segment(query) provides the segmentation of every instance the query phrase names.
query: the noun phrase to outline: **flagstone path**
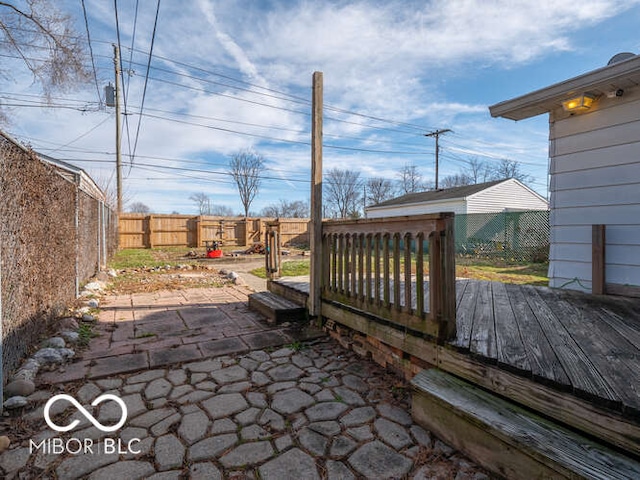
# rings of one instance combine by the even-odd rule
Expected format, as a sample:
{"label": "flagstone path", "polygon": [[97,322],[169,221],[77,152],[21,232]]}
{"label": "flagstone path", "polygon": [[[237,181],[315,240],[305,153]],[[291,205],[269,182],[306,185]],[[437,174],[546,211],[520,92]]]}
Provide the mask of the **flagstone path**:
{"label": "flagstone path", "polygon": [[[486,473],[412,421],[405,385],[389,372],[325,337],[299,342],[291,328],[268,326],[261,317],[246,309],[246,291],[238,286],[109,298],[104,302],[99,327],[104,335],[94,340],[79,362],[67,366],[64,372],[50,372],[38,377],[42,387],[31,398],[35,408],[25,410],[21,420],[39,426],[30,440],[42,445],[54,437],[82,439],[91,443],[91,452],[55,453],[31,448],[26,438],[0,455],[1,478],[115,479],[261,479],[265,480],[425,478],[487,479]],[[115,425],[123,412],[113,400],[90,406],[95,399],[106,393],[118,395],[127,406],[127,420],[119,431],[104,433],[65,399],[51,405],[52,420],[62,427],[77,419],[80,423],[69,433],[56,433],[43,422],[44,400],[64,390],[78,400],[103,425]]]}

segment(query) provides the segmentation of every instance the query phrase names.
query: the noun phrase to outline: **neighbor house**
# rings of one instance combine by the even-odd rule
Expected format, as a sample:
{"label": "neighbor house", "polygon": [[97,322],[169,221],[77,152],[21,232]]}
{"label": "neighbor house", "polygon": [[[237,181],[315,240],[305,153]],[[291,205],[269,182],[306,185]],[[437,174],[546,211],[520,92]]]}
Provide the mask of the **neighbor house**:
{"label": "neighbor house", "polygon": [[550,214],[551,237],[549,277],[551,286],[606,293],[616,293],[640,296],[640,55],[620,54],[612,58],[608,65],[596,70],[490,107],[491,116],[521,120],[545,113],[549,114],[550,136],[549,148],[550,164]]}
{"label": "neighbor house", "polygon": [[452,212],[456,214],[487,213],[510,211],[539,210],[548,210],[548,203],[543,197],[516,179],[501,180],[478,184],[409,194],[370,206],[365,208],[366,216],[370,218],[376,218],[394,216],[413,215],[442,212]]}

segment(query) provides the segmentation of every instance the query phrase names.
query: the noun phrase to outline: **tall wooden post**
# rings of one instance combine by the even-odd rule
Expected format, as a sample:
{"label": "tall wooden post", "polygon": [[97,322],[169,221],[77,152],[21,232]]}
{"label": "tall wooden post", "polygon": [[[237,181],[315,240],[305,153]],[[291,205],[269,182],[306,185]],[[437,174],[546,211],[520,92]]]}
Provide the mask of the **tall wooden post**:
{"label": "tall wooden post", "polygon": [[312,148],[311,157],[312,161],[311,170],[311,206],[310,239],[311,256],[310,261],[310,276],[309,315],[313,318],[319,318],[321,314],[322,246],[322,137],[323,103],[323,72],[314,72],[313,76],[312,97]]}
{"label": "tall wooden post", "polygon": [[606,233],[606,229],[605,225],[599,224],[597,225],[592,225],[592,293],[595,295],[602,295],[606,293],[605,266],[605,246],[606,242],[605,237]]}

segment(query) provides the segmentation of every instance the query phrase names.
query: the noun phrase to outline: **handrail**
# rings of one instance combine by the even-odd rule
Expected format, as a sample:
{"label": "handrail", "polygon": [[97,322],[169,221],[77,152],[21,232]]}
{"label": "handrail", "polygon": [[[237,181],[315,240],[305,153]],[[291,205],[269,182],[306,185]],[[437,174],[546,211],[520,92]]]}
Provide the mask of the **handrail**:
{"label": "handrail", "polygon": [[[322,296],[324,300],[338,302],[434,337],[441,341],[455,338],[455,265],[453,224],[454,213],[443,213],[375,219],[333,220],[323,222],[323,251]],[[424,268],[428,257],[429,281],[425,282]],[[428,241],[428,251],[424,251]]]}

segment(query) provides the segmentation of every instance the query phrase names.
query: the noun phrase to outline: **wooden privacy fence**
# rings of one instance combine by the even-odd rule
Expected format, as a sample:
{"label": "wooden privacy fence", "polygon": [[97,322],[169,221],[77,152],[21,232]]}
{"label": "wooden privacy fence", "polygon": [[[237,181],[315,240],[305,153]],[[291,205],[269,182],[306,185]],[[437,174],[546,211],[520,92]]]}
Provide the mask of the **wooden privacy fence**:
{"label": "wooden privacy fence", "polygon": [[[263,240],[262,235],[266,228],[266,223],[274,220],[266,218],[251,218],[204,216],[176,215],[156,214],[158,215],[129,214],[125,213],[119,217],[119,248],[150,248],[167,246],[200,247],[204,246],[204,241],[221,240],[225,246],[248,246]],[[309,245],[308,219],[280,219],[280,246],[305,246]]]}
{"label": "wooden privacy fence", "polygon": [[[322,229],[322,300],[337,302],[443,340],[455,338],[456,319],[454,216],[451,212],[418,216],[344,221],[324,221]],[[424,279],[428,267],[428,282]]]}

